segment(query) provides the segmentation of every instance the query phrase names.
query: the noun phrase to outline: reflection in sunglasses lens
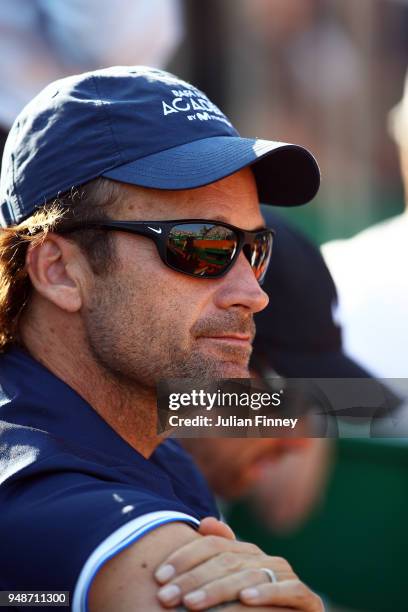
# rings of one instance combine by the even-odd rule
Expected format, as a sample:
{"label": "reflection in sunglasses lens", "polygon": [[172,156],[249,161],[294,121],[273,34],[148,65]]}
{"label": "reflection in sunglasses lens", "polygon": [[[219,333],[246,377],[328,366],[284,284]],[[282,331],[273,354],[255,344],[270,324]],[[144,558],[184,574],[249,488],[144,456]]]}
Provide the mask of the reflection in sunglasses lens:
{"label": "reflection in sunglasses lens", "polygon": [[[238,236],[233,229],[220,225],[208,223],[183,223],[172,228],[167,239],[166,250],[166,262],[177,270],[206,278],[214,278],[219,276],[223,273],[235,256],[239,242]],[[272,235],[268,232],[263,231],[256,234],[249,243],[244,244],[243,249],[244,254],[251,266],[258,281],[262,283],[268,267],[272,248]]]}
{"label": "reflection in sunglasses lens", "polygon": [[271,256],[273,240],[271,234],[261,233],[256,236],[254,243],[251,264],[258,282],[262,283],[268,268]]}
{"label": "reflection in sunglasses lens", "polygon": [[229,228],[220,225],[191,223],[175,226],[171,230],[167,242],[167,260],[170,265],[179,270],[198,276],[215,277],[222,273],[235,254],[238,244],[238,240],[234,231]]}

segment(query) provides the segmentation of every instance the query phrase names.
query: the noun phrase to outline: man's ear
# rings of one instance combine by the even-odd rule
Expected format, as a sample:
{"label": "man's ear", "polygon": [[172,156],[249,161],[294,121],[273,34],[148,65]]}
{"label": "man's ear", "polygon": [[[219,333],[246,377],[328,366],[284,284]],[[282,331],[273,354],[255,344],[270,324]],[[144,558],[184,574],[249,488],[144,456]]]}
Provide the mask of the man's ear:
{"label": "man's ear", "polygon": [[33,286],[39,294],[66,312],[76,312],[80,310],[83,302],[82,290],[87,272],[86,267],[86,259],[81,252],[79,246],[73,242],[57,234],[49,233],[44,241],[37,245],[29,245],[26,260],[27,271]]}

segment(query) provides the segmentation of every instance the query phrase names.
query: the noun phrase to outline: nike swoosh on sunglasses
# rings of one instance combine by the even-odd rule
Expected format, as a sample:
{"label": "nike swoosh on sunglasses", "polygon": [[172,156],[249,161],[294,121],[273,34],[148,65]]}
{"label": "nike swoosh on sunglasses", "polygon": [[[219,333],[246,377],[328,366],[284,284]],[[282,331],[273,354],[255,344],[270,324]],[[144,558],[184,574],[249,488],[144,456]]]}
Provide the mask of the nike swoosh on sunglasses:
{"label": "nike swoosh on sunglasses", "polygon": [[203,219],[180,219],[182,220],[138,221],[127,221],[113,220],[89,222],[58,228],[57,232],[62,234],[75,231],[90,230],[122,231],[150,238],[155,242],[159,255],[164,264],[174,270],[194,277],[206,279],[220,278],[228,272],[237,259],[241,251],[243,251],[259,283],[263,282],[270,261],[275,232],[271,229],[265,228],[250,231],[222,222]]}

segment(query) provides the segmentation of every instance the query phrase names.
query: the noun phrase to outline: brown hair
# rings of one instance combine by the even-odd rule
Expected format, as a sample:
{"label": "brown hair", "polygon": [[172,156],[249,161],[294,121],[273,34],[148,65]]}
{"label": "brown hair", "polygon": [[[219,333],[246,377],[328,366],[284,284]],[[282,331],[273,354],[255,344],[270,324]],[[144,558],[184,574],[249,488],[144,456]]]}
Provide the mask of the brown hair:
{"label": "brown hair", "polygon": [[[48,233],[64,226],[65,222],[78,224],[90,220],[101,221],[108,218],[107,209],[123,196],[123,190],[119,184],[104,178],[97,178],[58,197],[40,208],[27,219],[18,224],[0,230],[0,352],[6,350],[9,346],[17,341],[18,322],[21,314],[29,299],[32,287],[26,268],[26,256],[29,245],[39,245],[44,241]],[[103,275],[109,272],[114,264],[114,255],[113,242],[109,233],[97,230],[77,231],[67,234],[70,238],[74,239],[85,253],[95,274]]]}

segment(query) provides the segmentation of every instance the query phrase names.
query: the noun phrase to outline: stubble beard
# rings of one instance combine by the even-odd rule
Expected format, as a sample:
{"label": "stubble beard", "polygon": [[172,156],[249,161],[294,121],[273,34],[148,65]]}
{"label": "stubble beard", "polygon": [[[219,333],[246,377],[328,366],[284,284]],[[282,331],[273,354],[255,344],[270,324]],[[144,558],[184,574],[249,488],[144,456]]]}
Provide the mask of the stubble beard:
{"label": "stubble beard", "polygon": [[236,378],[245,378],[249,376],[248,364],[249,358],[243,356],[241,351],[237,350],[232,347],[225,347],[223,350],[223,355],[217,357],[197,348],[186,355],[183,360],[176,361],[177,357],[174,354],[174,359],[170,361],[173,370],[167,378],[189,378],[200,381],[210,381],[215,379]]}
{"label": "stubble beard", "polygon": [[139,333],[135,343],[127,346],[118,342],[100,325],[101,321],[94,317],[92,325],[88,327],[88,344],[92,355],[101,370],[119,385],[124,385],[129,388],[141,387],[146,388],[155,388],[159,380],[186,379],[192,379],[204,382],[216,379],[235,378],[245,378],[249,376],[248,363],[249,359],[243,357],[233,350],[229,351],[225,347],[223,357],[216,357],[196,348],[189,351],[183,351],[175,346],[164,348],[157,354],[147,348],[146,352],[139,351],[136,347],[146,347],[146,339],[143,333]]}
{"label": "stubble beard", "polygon": [[[162,326],[157,325],[157,319],[151,311],[139,312],[137,324],[132,317],[132,309],[126,305],[138,303],[137,296],[133,296],[118,283],[113,283],[110,289],[95,290],[90,304],[84,312],[84,321],[86,338],[90,352],[102,373],[110,378],[115,384],[132,390],[143,388],[152,390],[160,380],[183,378],[206,381],[225,378],[245,378],[249,376],[248,363],[250,354],[241,348],[226,344],[215,353],[204,349],[200,344],[200,337],[228,331],[247,332],[254,336],[254,324],[252,319],[244,318],[236,313],[227,313],[221,317],[199,322],[190,331],[189,340],[182,346],[177,335],[177,326],[165,320]],[[152,334],[153,329],[159,330]]]}

